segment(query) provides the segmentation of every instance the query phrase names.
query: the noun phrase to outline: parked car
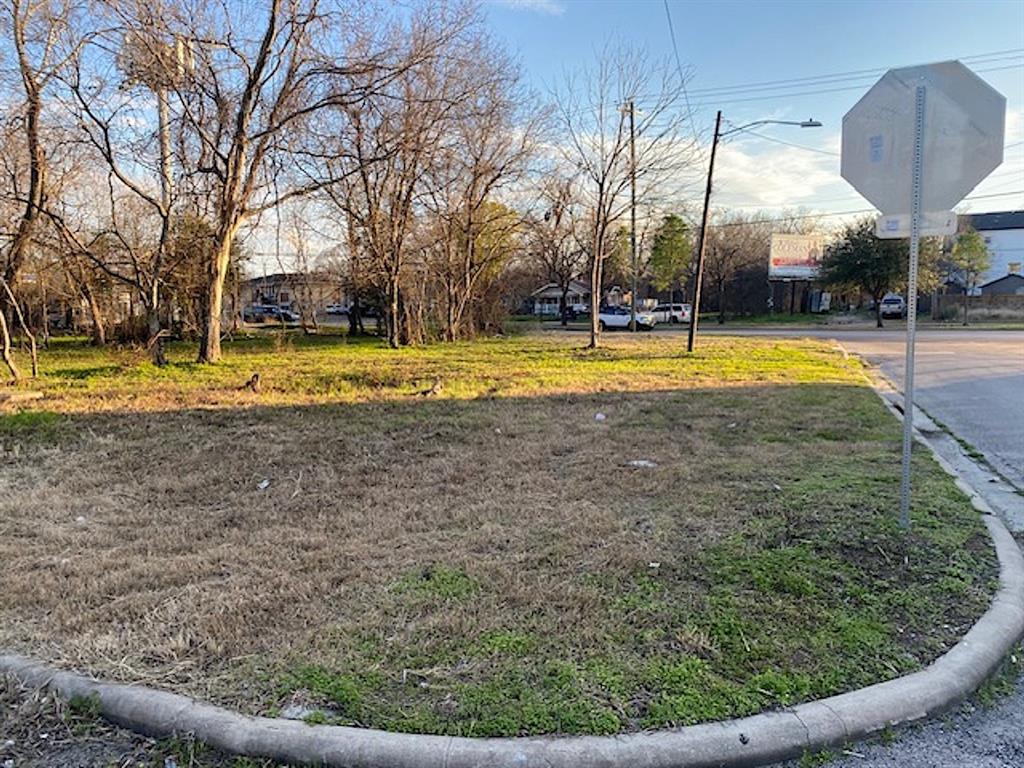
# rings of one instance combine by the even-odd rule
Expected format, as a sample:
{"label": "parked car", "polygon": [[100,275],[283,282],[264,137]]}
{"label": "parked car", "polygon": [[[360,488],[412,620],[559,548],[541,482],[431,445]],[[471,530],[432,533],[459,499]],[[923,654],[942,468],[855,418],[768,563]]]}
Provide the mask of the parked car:
{"label": "parked car", "polygon": [[263,323],[273,320],[287,322],[300,322],[300,316],[291,310],[272,305],[252,305],[243,309],[243,321],[254,323]]}
{"label": "parked car", "polygon": [[260,323],[264,322],[268,314],[267,307],[262,305],[251,305],[244,308],[242,315],[244,322],[253,323]]}
{"label": "parked car", "polygon": [[691,319],[692,306],[689,304],[666,304],[657,304],[652,311],[657,322],[676,324],[679,323],[689,323]]}
{"label": "parked car", "polygon": [[[630,308],[622,306],[607,306],[600,309],[599,318],[599,326],[600,330],[623,328],[629,328],[631,317]],[[638,329],[647,330],[652,330],[657,321],[652,313],[638,310],[636,314],[636,321]]]}
{"label": "parked car", "polygon": [[328,315],[347,315],[349,311],[347,307],[341,304],[330,304],[325,307],[325,313]]}
{"label": "parked car", "polygon": [[892,317],[901,318],[906,316],[907,312],[906,302],[902,296],[893,294],[889,294],[882,299],[880,306],[880,314],[882,318],[888,318]]}
{"label": "parked car", "polygon": [[299,322],[301,318],[299,314],[289,309],[278,307],[269,307],[271,317],[276,320],[291,323]]}

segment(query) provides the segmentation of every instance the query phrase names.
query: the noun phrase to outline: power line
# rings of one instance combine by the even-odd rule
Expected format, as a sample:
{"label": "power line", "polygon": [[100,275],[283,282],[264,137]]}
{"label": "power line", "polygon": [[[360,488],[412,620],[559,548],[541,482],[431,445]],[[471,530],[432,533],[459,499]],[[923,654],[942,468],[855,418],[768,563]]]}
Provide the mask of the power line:
{"label": "power line", "polygon": [[815,148],[788,141],[757,132],[753,131],[745,131],[740,135],[749,135],[757,137],[764,140],[818,154],[835,157],[839,157],[840,153]]}
{"label": "power line", "polygon": [[[762,219],[739,222],[728,222],[720,224],[710,224],[711,227],[738,226],[746,224],[774,223],[782,221],[801,220],[819,218],[826,218],[877,212],[876,208],[863,208],[843,211],[801,214],[797,215]],[[964,198],[963,202],[986,199],[1010,196],[1024,193],[1024,189],[1009,192],[970,196]],[[746,207],[744,206],[731,206],[735,207]]]}
{"label": "power line", "polygon": [[703,149],[693,116],[693,112],[689,98],[689,94],[686,85],[686,80],[681,63],[674,31],[674,27],[669,5],[668,0],[664,0],[664,7],[668,23],[668,27],[677,69],[679,75],[687,113],[688,120],[690,124],[698,154],[702,164],[705,162]]}
{"label": "power line", "polygon": [[[874,68],[811,76],[720,86],[711,86],[704,88],[693,89],[694,94],[706,94],[723,95],[732,91],[749,92],[759,90],[776,90],[807,85],[820,85],[833,81],[846,81],[884,74],[889,68],[879,68]],[[960,57],[960,61],[982,63],[1019,58],[1024,51],[1024,47]]]}
{"label": "power line", "polygon": [[[796,91],[788,93],[784,93],[744,97],[740,98],[727,98],[715,101],[719,104],[732,104],[746,102],[769,100],[778,100],[833,93],[855,90],[864,90],[872,83],[868,82],[863,84],[831,88]],[[1024,64],[1013,64],[1004,66],[973,70],[978,74],[1022,68]]]}

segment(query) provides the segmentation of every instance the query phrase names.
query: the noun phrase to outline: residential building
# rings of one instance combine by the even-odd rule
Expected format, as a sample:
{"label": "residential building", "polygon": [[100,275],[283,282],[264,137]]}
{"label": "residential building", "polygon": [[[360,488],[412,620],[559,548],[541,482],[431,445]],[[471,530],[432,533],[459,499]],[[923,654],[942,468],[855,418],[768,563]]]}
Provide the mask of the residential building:
{"label": "residential building", "polygon": [[323,312],[328,305],[339,305],[348,306],[348,298],[338,278],[319,272],[314,273],[278,273],[244,280],[240,287],[240,297],[242,306],[261,305],[271,305],[293,310],[311,310],[315,312]]}
{"label": "residential building", "polygon": [[991,267],[979,277],[977,285],[982,296],[989,293],[1015,293],[1010,288],[1020,281],[1013,280],[1003,281],[1007,276],[1014,275],[1020,276],[1024,274],[1024,210],[976,214],[969,214],[961,217],[961,222],[966,222],[982,235],[991,255]]}
{"label": "residential building", "polygon": [[[532,303],[532,313],[539,316],[559,316],[562,293],[561,288],[556,282],[549,282],[536,290],[529,296]],[[566,302],[567,307],[578,312],[589,312],[590,294],[589,285],[579,280],[573,280],[569,284]]]}

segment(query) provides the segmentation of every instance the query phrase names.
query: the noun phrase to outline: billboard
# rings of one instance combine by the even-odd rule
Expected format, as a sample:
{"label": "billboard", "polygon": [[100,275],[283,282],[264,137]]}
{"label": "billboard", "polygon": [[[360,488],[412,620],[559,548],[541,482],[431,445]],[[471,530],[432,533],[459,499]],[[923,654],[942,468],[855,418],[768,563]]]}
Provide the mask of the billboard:
{"label": "billboard", "polygon": [[806,235],[773,233],[771,237],[769,268],[769,279],[814,280],[817,276],[824,248],[824,236],[820,234],[812,234]]}

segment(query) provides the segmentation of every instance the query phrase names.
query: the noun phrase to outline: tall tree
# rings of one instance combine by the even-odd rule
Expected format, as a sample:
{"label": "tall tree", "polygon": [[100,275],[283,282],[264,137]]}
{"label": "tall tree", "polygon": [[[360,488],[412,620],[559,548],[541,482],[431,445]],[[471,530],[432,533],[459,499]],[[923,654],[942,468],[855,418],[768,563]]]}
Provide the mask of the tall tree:
{"label": "tall tree", "polygon": [[561,175],[556,172],[545,175],[540,188],[539,200],[542,212],[539,216],[529,217],[527,223],[529,256],[535,261],[546,279],[556,284],[559,291],[559,312],[562,324],[566,326],[568,318],[567,298],[573,280],[578,279],[586,264],[586,251],[579,245],[579,202],[573,178],[567,175]]}
{"label": "tall tree", "polygon": [[758,214],[731,213],[719,217],[709,228],[706,240],[705,269],[707,287],[715,291],[718,309],[718,324],[724,324],[728,292],[734,281],[741,272],[758,264],[767,264],[770,239],[771,225],[765,224]]}
{"label": "tall tree", "polygon": [[[906,285],[909,259],[908,241],[901,239],[880,239],[874,235],[874,219],[864,218],[845,227],[837,240],[826,248],[821,265],[821,279],[825,284],[839,288],[852,288],[870,296],[874,304],[877,327],[882,328],[881,301],[887,292],[898,290]],[[929,290],[937,278],[938,241],[934,238],[922,238],[919,256],[919,290]]]}
{"label": "tall tree", "polygon": [[654,285],[657,291],[670,291],[670,304],[675,300],[675,290],[682,287],[690,273],[692,250],[692,239],[688,224],[677,214],[669,214],[663,218],[654,235],[651,247],[650,266]]}
{"label": "tall tree", "polygon": [[15,380],[20,374],[10,354],[9,317],[19,313],[15,296],[18,276],[26,260],[47,194],[47,156],[43,133],[44,93],[77,48],[69,33],[75,14],[71,1],[6,0],[0,18],[0,31],[8,35],[13,44],[17,85],[8,96],[21,125],[20,137],[13,134],[9,137],[19,141],[25,161],[9,192],[18,199],[22,208],[16,225],[2,251],[2,271],[0,275],[0,339],[3,359]]}
{"label": "tall tree", "polygon": [[[694,145],[682,139],[682,123],[686,119],[683,84],[676,68],[667,62],[653,62],[643,51],[606,48],[591,68],[567,76],[555,97],[564,158],[569,166],[579,169],[578,186],[585,205],[586,236],[591,288],[591,323],[589,347],[599,345],[599,316],[605,262],[614,233],[629,210],[631,175],[635,175],[638,207],[651,206],[658,194],[665,194],[689,162]],[[626,117],[629,103],[636,107],[636,144],[631,149],[631,135]]]}
{"label": "tall tree", "polygon": [[991,267],[991,255],[982,235],[971,227],[958,234],[951,255],[951,261],[959,273],[963,286],[963,325],[968,326],[968,316],[969,296],[976,286],[979,276]]}

